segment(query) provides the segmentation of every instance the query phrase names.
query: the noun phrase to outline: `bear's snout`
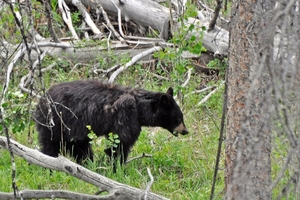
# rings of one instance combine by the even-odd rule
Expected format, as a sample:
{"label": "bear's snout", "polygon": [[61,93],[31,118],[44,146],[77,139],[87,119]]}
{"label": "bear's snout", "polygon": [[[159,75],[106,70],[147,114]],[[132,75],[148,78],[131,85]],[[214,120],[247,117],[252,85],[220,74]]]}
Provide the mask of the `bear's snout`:
{"label": "bear's snout", "polygon": [[[173,132],[183,134],[181,135],[185,135],[189,133],[184,124],[182,123],[176,127],[175,128],[173,131]],[[173,135],[178,135],[176,134],[175,134]]]}
{"label": "bear's snout", "polygon": [[187,129],[186,128],[180,133],[183,135],[185,135],[189,133]]}

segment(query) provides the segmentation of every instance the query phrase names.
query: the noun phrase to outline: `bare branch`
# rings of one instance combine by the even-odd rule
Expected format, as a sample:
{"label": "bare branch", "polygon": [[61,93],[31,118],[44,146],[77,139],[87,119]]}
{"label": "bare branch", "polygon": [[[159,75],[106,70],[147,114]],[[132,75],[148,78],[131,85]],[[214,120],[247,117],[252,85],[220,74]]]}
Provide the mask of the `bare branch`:
{"label": "bare branch", "polygon": [[144,193],[141,198],[142,199],[147,200],[148,198],[148,194],[152,185],[154,181],[153,175],[152,175],[150,170],[147,166],[147,172],[150,178],[150,180],[147,185]]}
{"label": "bare branch", "polygon": [[93,33],[97,35],[101,35],[102,34],[101,31],[100,31],[92,20],[85,8],[81,2],[82,1],[76,0],[72,0],[72,4],[76,6],[80,12],[83,17],[85,21],[89,26],[93,32]]}
{"label": "bare branch", "polygon": [[55,43],[58,43],[59,41],[59,40],[54,30],[52,22],[53,21],[53,17],[52,15],[50,1],[44,1],[44,6],[46,14],[48,21],[48,28],[51,36]]}
{"label": "bare branch", "polygon": [[[140,189],[125,185],[121,183],[114,181],[96,173],[89,170],[80,165],[76,164],[62,156],[56,158],[48,156],[42,153],[37,150],[31,149],[12,140],[10,140],[12,152],[28,161],[29,163],[38,165],[45,168],[61,171],[80,179],[94,185],[98,187],[102,190],[110,193],[110,195],[116,194],[117,197],[114,199],[130,199],[137,200],[144,191]],[[0,135],[0,147],[8,150],[8,144],[6,138]],[[150,199],[167,200],[163,197],[152,193],[148,193]]]}
{"label": "bare branch", "polygon": [[[6,77],[6,81],[3,87],[3,91],[2,94],[4,98],[5,93],[6,94],[8,86],[9,86],[11,74],[14,66],[17,61],[18,61],[20,57],[24,55],[26,51],[26,49],[25,45],[21,44],[20,49],[11,62],[8,67]],[[4,103],[4,99],[3,97],[1,100],[1,106]],[[3,109],[2,106],[1,107],[1,109]]]}
{"label": "bare branch", "polygon": [[96,200],[101,200],[118,199],[118,195],[116,192],[110,193],[112,194],[97,196],[99,195],[91,195],[75,192],[68,191],[62,190],[20,190],[22,191],[18,191],[17,195],[15,197],[13,193],[10,193],[0,192],[0,199],[4,200],[15,199],[15,198],[22,199],[54,199],[58,198],[61,199],[84,199],[89,200],[93,199]]}
{"label": "bare branch", "polygon": [[196,90],[191,93],[201,93],[216,87],[217,86],[209,86],[205,88],[200,90]]}
{"label": "bare branch", "polygon": [[114,35],[116,37],[122,42],[126,42],[125,41],[115,29],[111,23],[107,15],[107,14],[101,5],[99,4],[98,6],[102,13],[105,20],[107,24],[107,25]]}
{"label": "bare branch", "polygon": [[[124,39],[141,40],[147,40],[145,41],[149,40],[157,42],[164,42],[164,40],[163,39],[151,38],[143,37],[127,36],[123,33],[121,19],[121,9],[119,9],[119,8],[113,0],[110,0],[114,5],[116,8],[118,12],[118,21],[119,31],[121,35]],[[139,43],[141,42],[140,40]],[[128,18],[127,20],[129,20]],[[128,40],[127,42],[129,42]]]}
{"label": "bare branch", "polygon": [[162,49],[161,47],[155,46],[154,47],[143,52],[133,57],[129,62],[125,64],[126,65],[121,67],[112,74],[108,82],[111,83],[112,83],[117,76],[122,72],[135,63],[142,58],[146,56]]}
{"label": "bare branch", "polygon": [[182,85],[182,87],[186,87],[186,86],[188,83],[191,77],[192,68],[188,69],[187,75],[187,79],[186,80]]}
{"label": "bare branch", "polygon": [[79,38],[74,28],[73,28],[71,16],[69,7],[66,4],[64,0],[58,0],[58,6],[60,10],[60,11],[62,14],[63,19],[67,25],[72,34],[74,39],[79,39]]}
{"label": "bare branch", "polygon": [[127,160],[125,164],[129,164],[128,163],[133,161],[134,160],[146,157],[152,157],[152,155],[143,153],[142,155],[138,156],[132,158]]}
{"label": "bare branch", "polygon": [[221,83],[221,84],[212,91],[206,96],[204,96],[206,97],[202,99],[197,105],[198,106],[202,105],[204,103],[215,93],[220,89],[221,89],[224,84],[224,82]]}
{"label": "bare branch", "polygon": [[209,27],[208,31],[213,30],[215,27],[217,19],[218,19],[219,13],[222,7],[222,0],[217,0],[217,5],[214,12],[214,16],[209,25]]}

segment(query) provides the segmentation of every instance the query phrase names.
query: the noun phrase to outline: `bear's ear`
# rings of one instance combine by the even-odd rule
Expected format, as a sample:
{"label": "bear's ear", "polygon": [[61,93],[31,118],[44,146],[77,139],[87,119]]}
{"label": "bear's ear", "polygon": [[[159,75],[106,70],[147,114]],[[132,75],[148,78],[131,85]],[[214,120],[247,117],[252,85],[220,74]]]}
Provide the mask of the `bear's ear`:
{"label": "bear's ear", "polygon": [[170,105],[170,101],[169,98],[171,98],[167,96],[169,95],[162,94],[160,98],[160,105],[165,108],[169,108],[171,104]]}
{"label": "bear's ear", "polygon": [[172,96],[173,96],[173,88],[171,87],[169,87],[166,93]]}

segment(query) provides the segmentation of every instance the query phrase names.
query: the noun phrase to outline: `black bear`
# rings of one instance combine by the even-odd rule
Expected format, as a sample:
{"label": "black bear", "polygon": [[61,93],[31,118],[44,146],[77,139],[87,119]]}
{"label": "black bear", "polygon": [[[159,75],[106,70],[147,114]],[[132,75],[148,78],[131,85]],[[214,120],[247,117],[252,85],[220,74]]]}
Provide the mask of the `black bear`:
{"label": "black bear", "polygon": [[38,133],[39,142],[41,146],[41,151],[50,156],[57,157],[61,151],[70,153],[80,165],[87,158],[93,160],[93,153],[90,144],[90,140],[88,136],[89,131],[86,126],[89,124],[97,136],[107,136],[111,132],[119,136],[120,143],[118,147],[112,150],[111,148],[105,150],[106,154],[115,157],[121,156],[121,163],[125,162],[128,156],[130,149],[134,144],[138,138],[141,130],[141,126],[158,126],[166,129],[176,136],[180,133],[184,135],[188,133],[183,120],[183,114],[173,98],[173,89],[170,87],[166,93],[155,92],[110,84],[95,80],[77,80],[79,81],[65,82],[52,86],[46,93],[45,97],[41,98],[36,108],[35,116],[36,126]]}

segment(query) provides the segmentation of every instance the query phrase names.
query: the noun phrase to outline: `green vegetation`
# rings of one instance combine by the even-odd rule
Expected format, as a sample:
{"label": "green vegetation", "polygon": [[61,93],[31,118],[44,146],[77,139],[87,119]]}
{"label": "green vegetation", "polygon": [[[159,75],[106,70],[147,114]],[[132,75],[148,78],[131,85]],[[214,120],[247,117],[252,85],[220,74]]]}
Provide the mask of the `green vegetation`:
{"label": "green vegetation", "polygon": [[[219,124],[221,114],[222,96],[222,90],[213,95],[208,102],[210,106],[204,107],[194,107],[204,96],[192,92],[199,87],[200,77],[194,74],[183,92],[183,99],[181,106],[184,113],[185,121],[190,133],[185,136],[174,137],[167,131],[160,128],[143,128],[140,137],[129,156],[131,158],[145,153],[153,156],[134,160],[126,165],[117,167],[117,173],[113,173],[112,165],[108,160],[103,151],[107,143],[106,138],[96,138],[91,135],[95,157],[95,163],[89,163],[86,167],[119,182],[140,188],[145,188],[149,179],[146,168],[150,168],[155,180],[150,191],[175,199],[207,199],[210,192],[215,161],[219,132],[213,121]],[[34,148],[38,147],[37,138],[37,133],[30,117],[37,99],[30,100],[29,95],[20,93],[17,84],[12,84],[3,107],[6,114],[6,121],[11,138],[29,147]],[[16,157],[17,185],[20,190],[25,189],[63,189],[80,192],[94,193],[98,189],[86,183],[63,173],[54,171],[52,175],[46,170],[38,166],[30,165],[21,158]],[[166,91],[169,86],[178,86],[178,80],[157,80],[155,72],[138,65],[130,68],[118,77],[117,82],[133,86],[138,85],[143,88],[155,91]],[[75,68],[69,76],[70,71],[58,67],[45,73],[42,78],[47,88],[54,83],[77,79],[85,79],[86,68]],[[0,191],[11,192],[11,164],[9,152],[0,148]],[[220,193],[224,186],[222,171],[220,172],[216,191]],[[119,140],[111,135],[111,144],[115,144]]]}
{"label": "green vegetation", "polygon": [[[177,49],[167,48],[155,55],[158,60],[155,66],[136,64],[118,76],[115,83],[142,88],[154,91],[167,91],[168,87],[172,86],[183,111],[186,125],[190,133],[184,136],[175,137],[165,129],[144,127],[138,140],[132,149],[129,159],[144,153],[152,156],[134,160],[123,166],[118,166],[115,174],[113,170],[113,166],[104,153],[104,148],[115,145],[119,142],[117,135],[111,134],[108,140],[103,137],[97,138],[88,124],[89,134],[95,155],[95,161],[87,163],[86,168],[119,182],[143,189],[145,188],[149,179],[146,168],[148,167],[155,179],[150,191],[174,199],[209,199],[214,169],[219,136],[219,127],[222,109],[223,89],[219,90],[202,106],[196,106],[209,92],[195,93],[201,86],[201,77],[192,71],[188,84],[184,88],[182,84],[187,80],[187,71],[193,67],[190,61],[181,57],[183,51],[189,51],[199,55],[204,50],[200,39],[203,29],[198,29],[200,35],[187,39],[187,32],[197,29],[194,25],[182,28],[174,37],[171,42],[177,45]],[[22,76],[28,73],[28,69],[22,66],[14,68],[13,78],[4,102],[1,106],[5,113],[5,123],[9,130],[9,134],[11,138],[31,148],[38,148],[37,136],[32,117],[37,100],[28,95],[21,93],[18,84]],[[99,190],[95,187],[61,172],[54,171],[50,175],[50,171],[41,167],[29,164],[21,158],[15,156],[16,168],[16,183],[19,190],[28,189],[59,189],[92,194]],[[46,88],[55,83],[79,79],[96,78],[100,79],[101,73],[97,74],[92,72],[92,67],[99,66],[103,70],[118,64],[125,64],[130,59],[126,56],[120,57],[114,56],[113,52],[108,51],[107,55],[98,58],[84,65],[75,66],[71,61],[63,60],[56,61],[56,66],[51,70],[44,72],[41,78],[35,76],[34,89],[43,95],[43,84]],[[12,192],[11,163],[9,152],[0,148],[0,192]],[[15,27],[10,25],[14,19],[11,15],[7,15],[7,23],[1,17],[0,26],[5,28],[5,39],[9,36]],[[216,199],[221,199],[224,186],[223,170],[220,170],[216,186]],[[53,12],[54,29],[59,29],[63,24],[60,16]],[[41,64],[43,68],[48,66],[54,62],[55,58],[46,57]],[[195,8],[189,4],[188,10],[184,18],[196,15]],[[39,31],[45,36],[49,36],[46,26],[39,26]],[[78,13],[72,14],[72,19],[78,22],[79,18]],[[53,11],[57,10],[57,4],[54,0],[51,4]],[[219,169],[225,169],[222,161]],[[218,81],[209,82],[214,86]],[[78,45],[86,45],[84,41]],[[35,16],[41,15],[34,11]],[[0,88],[4,83],[0,81]],[[59,37],[66,34],[62,32]],[[0,131],[4,127],[0,126]]]}
{"label": "green vegetation", "polygon": [[[166,91],[169,86],[173,87],[179,103],[183,111],[186,125],[190,133],[184,136],[175,137],[166,130],[159,128],[152,128],[144,127],[138,140],[129,155],[129,159],[144,154],[150,154],[151,156],[134,160],[123,166],[118,166],[115,174],[113,170],[113,166],[103,151],[108,147],[119,144],[118,136],[111,133],[108,139],[96,137],[91,127],[87,125],[95,156],[95,161],[87,163],[86,168],[119,182],[143,189],[145,188],[149,179],[146,168],[150,169],[154,179],[151,191],[173,199],[188,200],[209,199],[215,165],[215,161],[219,138],[219,126],[221,117],[224,87],[212,95],[210,99],[200,106],[196,106],[210,91],[195,93],[204,86],[218,86],[224,77],[226,64],[218,59],[213,60],[206,66],[218,71],[217,79],[202,80],[202,75],[194,71],[192,61],[181,57],[185,50],[198,55],[205,50],[202,45],[201,40],[204,29],[196,24],[191,24],[180,29],[170,41],[176,48],[167,47],[154,55],[157,60],[154,65],[137,63],[118,76],[115,82],[124,85],[143,88],[154,91]],[[33,98],[28,94],[22,93],[18,87],[21,77],[28,73],[29,69],[27,61],[14,67],[8,91],[1,106],[4,111],[4,122],[8,128],[10,137],[20,143],[32,148],[38,148],[37,135],[32,117],[37,100]],[[87,63],[75,66],[71,60],[47,57],[43,60],[40,67],[44,68],[56,61],[56,66],[51,70],[47,71],[40,77],[35,77],[33,88],[43,96],[43,84],[47,89],[52,84],[71,80],[92,78],[105,79],[111,74],[94,73],[94,69],[104,70],[116,65],[122,65],[129,61],[129,56],[115,56],[113,51],[109,51],[104,55]],[[57,189],[94,194],[98,188],[61,172],[48,170],[28,163],[21,158],[15,156],[16,170],[16,184],[19,190],[28,189]],[[294,175],[298,173],[293,164],[284,169],[290,148],[288,142],[280,123],[278,122],[278,133],[274,133],[272,147],[272,181],[276,180],[279,174],[283,174],[273,192],[273,197],[277,197],[289,183]],[[22,40],[21,31],[16,25],[15,19],[9,9],[2,9],[0,15],[0,37],[11,44],[19,44]],[[11,160],[9,152],[0,148],[0,192],[12,192],[11,167]],[[33,25],[42,36],[50,37],[43,4],[32,0],[33,6],[32,15]],[[59,37],[64,37],[70,35],[60,15],[57,11],[57,1],[51,1],[53,28]],[[224,186],[224,148],[223,148],[216,187],[215,199],[222,199]],[[107,40],[83,40],[75,44],[77,48],[98,45],[107,46]],[[196,7],[188,2],[186,12],[180,17],[179,22],[196,15]],[[0,90],[2,90],[7,63],[11,62],[12,57],[8,57],[0,68]],[[81,17],[78,12],[72,12],[71,18],[78,33]],[[192,72],[187,86],[181,86],[187,79],[187,71]],[[188,33],[197,30],[198,35],[187,37]],[[21,18],[26,22],[31,19],[24,13]],[[295,195],[287,195],[286,199],[299,199]],[[25,33],[30,32],[30,27],[24,26]],[[4,136],[2,123],[0,125],[0,134]],[[223,11],[223,16],[229,16],[229,11]],[[213,5],[215,1],[209,0],[207,5]],[[291,156],[290,162],[295,162],[295,156]],[[156,36],[156,32],[150,32],[149,36]],[[294,190],[295,186],[287,189]]]}

